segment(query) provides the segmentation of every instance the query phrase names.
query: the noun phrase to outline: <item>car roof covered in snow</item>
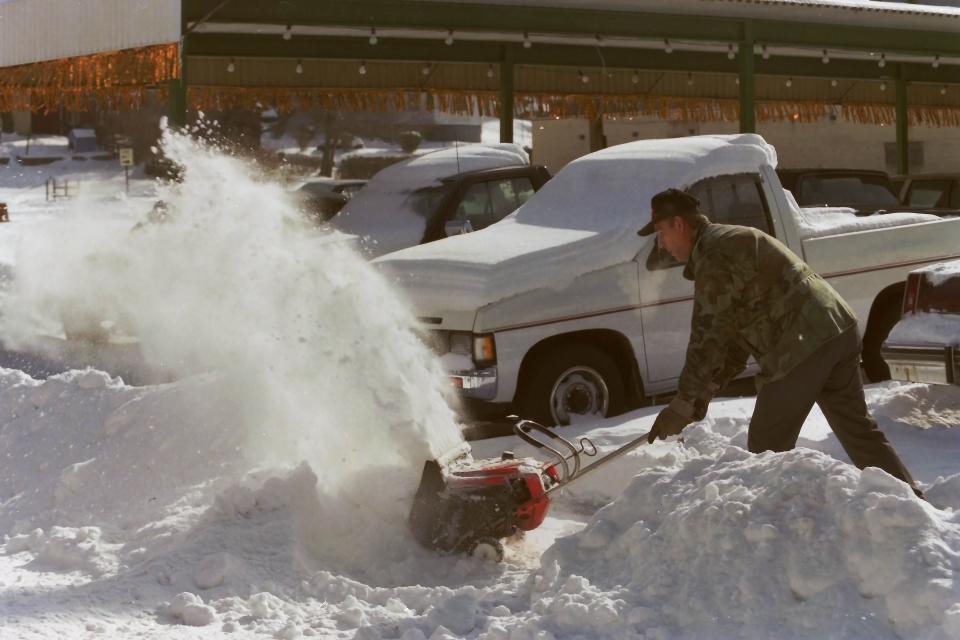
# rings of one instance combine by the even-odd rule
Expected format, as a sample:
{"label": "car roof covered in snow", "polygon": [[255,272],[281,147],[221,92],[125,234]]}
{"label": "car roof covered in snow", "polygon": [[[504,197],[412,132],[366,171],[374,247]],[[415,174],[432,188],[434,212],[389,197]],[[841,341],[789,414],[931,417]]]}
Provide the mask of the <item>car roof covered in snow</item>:
{"label": "car roof covered in snow", "polygon": [[502,167],[528,165],[529,159],[524,149],[515,143],[458,145],[417,156],[390,166],[378,172],[356,196],[350,200],[330,222],[340,231],[358,236],[365,251],[374,256],[417,245],[426,231],[427,221],[413,196],[417,191],[441,186],[446,178],[479,170]]}
{"label": "car roof covered in snow", "polygon": [[[632,259],[650,239],[637,238],[636,231],[650,219],[650,199],[655,193],[670,187],[686,188],[701,179],[719,175],[757,172],[762,165],[776,166],[776,150],[754,133],[636,141],[595,152],[569,163],[530,200],[504,220],[481,231],[453,237],[393,253],[380,259],[378,264],[422,300],[429,296],[448,308],[474,308],[527,290],[571,280],[584,273]],[[442,270],[444,287],[436,277]]]}

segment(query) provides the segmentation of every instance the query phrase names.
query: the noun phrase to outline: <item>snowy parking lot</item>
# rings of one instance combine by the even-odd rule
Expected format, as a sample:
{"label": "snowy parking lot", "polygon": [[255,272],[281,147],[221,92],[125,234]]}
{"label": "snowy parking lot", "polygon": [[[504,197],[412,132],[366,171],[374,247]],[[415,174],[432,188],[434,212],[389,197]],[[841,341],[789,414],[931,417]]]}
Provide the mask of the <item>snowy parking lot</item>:
{"label": "snowy parking lot", "polygon": [[[41,353],[52,369],[5,360],[0,376],[0,638],[360,638],[364,639],[737,638],[960,638],[960,388],[889,382],[867,387],[868,407],[927,494],[928,504],[881,470],[853,468],[817,408],[805,423],[797,451],[750,455],[745,444],[753,398],[719,399],[684,438],[642,447],[558,495],[542,528],[507,542],[503,564],[439,555],[419,547],[406,530],[407,512],[424,460],[459,444],[460,426],[443,400],[448,392],[442,370],[407,328],[408,310],[376,272],[335,239],[303,229],[280,189],[248,166],[182,139],[170,139],[169,152],[188,167],[183,185],[166,187],[135,175],[129,195],[115,164],[68,160],[40,167],[0,166],[0,200],[10,206],[11,222],[0,225],[0,339],[9,351]],[[146,365],[179,374],[163,381],[122,379],[95,366],[58,372],[44,341],[63,339],[60,320],[79,303],[135,325]],[[612,419],[566,427],[565,436],[587,437],[606,452],[649,430],[659,408],[649,407]],[[536,455],[515,437],[473,441],[473,457],[498,457],[503,450]],[[76,199],[46,202],[44,180],[53,175],[80,183]],[[132,232],[159,197],[176,212],[167,224]]]}

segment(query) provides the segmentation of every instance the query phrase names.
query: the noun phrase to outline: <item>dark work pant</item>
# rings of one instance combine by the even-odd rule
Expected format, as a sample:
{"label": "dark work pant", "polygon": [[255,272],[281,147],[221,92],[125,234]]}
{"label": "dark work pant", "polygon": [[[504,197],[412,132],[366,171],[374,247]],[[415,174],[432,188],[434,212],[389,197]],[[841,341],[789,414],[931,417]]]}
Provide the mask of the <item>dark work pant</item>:
{"label": "dark work pant", "polygon": [[764,385],[759,391],[748,434],[748,448],[753,453],[791,450],[795,446],[804,421],[815,402],[819,405],[831,428],[851,460],[858,468],[877,467],[911,485],[913,480],[901,460],[868,412],[859,373],[860,341],[856,328],[852,328],[823,345],[782,378]]}

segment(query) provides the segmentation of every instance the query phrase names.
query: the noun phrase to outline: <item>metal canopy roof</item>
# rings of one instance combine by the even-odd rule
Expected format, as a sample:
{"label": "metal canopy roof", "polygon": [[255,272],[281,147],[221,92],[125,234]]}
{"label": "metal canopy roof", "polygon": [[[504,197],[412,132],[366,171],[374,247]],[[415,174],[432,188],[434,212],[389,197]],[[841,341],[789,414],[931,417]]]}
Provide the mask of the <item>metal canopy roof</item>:
{"label": "metal canopy roof", "polygon": [[[853,0],[649,0],[641,3],[634,0],[528,0],[522,4],[493,0],[482,3],[453,0],[330,0],[320,3],[295,2],[269,3],[253,0],[184,0],[184,18],[189,34],[189,56],[338,59],[497,63],[508,53],[516,65],[602,66],[670,71],[739,72],[739,47],[753,48],[755,74],[871,79],[900,77],[911,82],[960,83],[960,9]],[[373,29],[379,39],[375,47],[367,41]],[[289,28],[294,35],[288,40],[278,37]],[[449,34],[455,39],[451,46],[443,43]]]}

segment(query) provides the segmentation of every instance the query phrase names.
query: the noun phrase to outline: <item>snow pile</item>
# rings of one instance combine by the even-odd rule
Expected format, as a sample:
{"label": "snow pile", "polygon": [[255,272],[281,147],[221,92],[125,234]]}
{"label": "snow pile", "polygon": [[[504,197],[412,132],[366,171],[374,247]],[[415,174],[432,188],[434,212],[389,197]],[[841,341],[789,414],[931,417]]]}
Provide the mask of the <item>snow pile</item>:
{"label": "snow pile", "polygon": [[339,230],[359,237],[366,254],[376,256],[419,244],[425,232],[429,214],[437,208],[446,192],[442,187],[442,180],[463,173],[486,169],[529,164],[528,156],[519,145],[514,144],[460,145],[421,155],[388,167],[378,172],[360,192],[347,203],[330,223]]}
{"label": "snow pile", "polygon": [[630,260],[652,240],[638,237],[635,232],[650,219],[649,201],[654,194],[670,187],[686,188],[704,177],[758,171],[761,165],[776,166],[776,150],[756,134],[637,141],[594,152],[569,163],[532,198],[512,215],[485,229],[393,253],[376,262],[423,306],[434,310],[475,309],[489,303],[544,286],[560,287],[585,273]]}
{"label": "snow pile", "polygon": [[[875,469],[859,470],[811,450],[754,456],[702,427],[687,435],[687,446],[702,454],[677,465],[643,469],[619,498],[597,513],[582,532],[558,541],[547,553],[533,609],[543,614],[542,622],[556,634],[595,637],[809,637],[829,628],[831,637],[885,637],[893,629],[902,637],[953,637],[960,632],[960,590],[953,578],[960,565],[960,526],[914,497],[908,486]],[[606,605],[598,608],[599,594],[606,594]]]}

